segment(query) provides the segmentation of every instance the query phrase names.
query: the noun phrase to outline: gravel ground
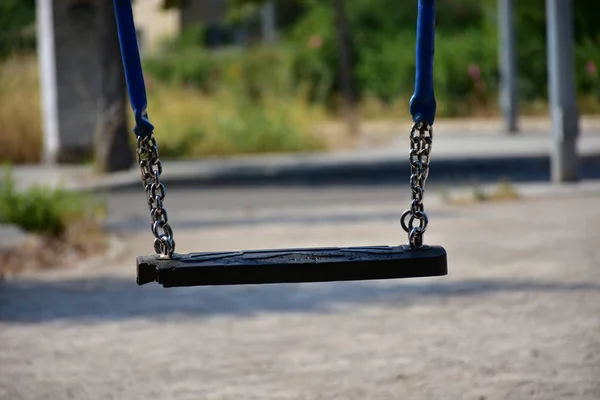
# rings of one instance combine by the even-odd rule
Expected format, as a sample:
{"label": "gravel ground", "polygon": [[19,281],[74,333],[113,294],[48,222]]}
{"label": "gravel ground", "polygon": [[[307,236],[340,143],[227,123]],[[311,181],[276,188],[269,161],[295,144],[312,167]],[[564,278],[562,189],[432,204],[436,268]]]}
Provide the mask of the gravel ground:
{"label": "gravel ground", "polygon": [[[585,196],[470,206],[437,206],[425,242],[443,244],[449,251],[450,275],[446,277],[397,281],[206,288],[164,289],[157,286],[135,287],[133,261],[136,254],[149,252],[151,245],[149,234],[127,234],[123,248],[108,259],[91,261],[76,267],[0,283],[0,399],[129,399],[416,399],[569,399],[600,400],[600,193]],[[364,207],[356,212],[365,218],[305,223],[301,221],[222,225],[206,230],[177,231],[179,250],[208,249],[246,248],[333,245],[384,244],[397,237],[399,227]]]}

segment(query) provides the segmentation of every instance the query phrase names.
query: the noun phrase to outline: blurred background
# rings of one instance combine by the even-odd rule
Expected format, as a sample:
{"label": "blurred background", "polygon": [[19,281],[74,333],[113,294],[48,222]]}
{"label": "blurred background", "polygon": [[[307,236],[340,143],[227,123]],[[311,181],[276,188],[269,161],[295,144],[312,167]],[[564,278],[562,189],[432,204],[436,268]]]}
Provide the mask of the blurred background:
{"label": "blurred background", "polygon": [[[349,0],[333,2],[302,0],[262,1],[244,0],[177,1],[139,0],[133,2],[149,96],[149,110],[164,157],[183,158],[265,152],[287,152],[354,147],[362,134],[369,136],[378,129],[377,121],[408,121],[408,101],[414,86],[416,7],[400,7],[392,0]],[[119,68],[119,54],[111,9],[103,12],[87,0],[56,1],[49,19],[55,26],[42,22],[40,37],[53,37],[51,54],[40,61],[39,49],[47,45],[36,38],[36,6],[34,0],[1,0],[0,8],[0,162],[37,163],[43,159],[85,162],[93,158],[93,130],[132,128]],[[498,4],[496,0],[438,0],[435,82],[439,119],[483,117],[497,120],[501,115],[499,105],[499,47]],[[513,4],[516,33],[516,85],[520,116],[548,117],[548,80],[545,0],[532,0]],[[600,7],[595,0],[574,0],[575,81],[578,106],[582,114],[596,114],[600,108],[598,66],[600,62],[599,27],[595,20]],[[49,91],[46,101],[61,126],[44,141],[41,87]],[[126,116],[102,113],[101,99],[122,109]],[[39,68],[50,69],[45,80]]]}

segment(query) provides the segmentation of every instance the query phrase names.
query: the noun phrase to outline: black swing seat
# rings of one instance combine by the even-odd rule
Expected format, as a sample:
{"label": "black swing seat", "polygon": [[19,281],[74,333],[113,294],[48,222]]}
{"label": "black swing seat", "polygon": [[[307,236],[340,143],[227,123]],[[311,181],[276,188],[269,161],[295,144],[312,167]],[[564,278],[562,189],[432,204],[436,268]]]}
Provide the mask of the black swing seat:
{"label": "black swing seat", "polygon": [[394,247],[387,246],[293,249],[259,250],[228,252],[209,252],[185,254],[176,254],[171,258],[163,258],[158,255],[137,257],[137,285],[156,282],[166,287],[256,284],[320,282],[395,279],[438,276],[447,275],[447,257],[445,249],[440,246],[424,246],[419,249],[411,249],[407,244]]}

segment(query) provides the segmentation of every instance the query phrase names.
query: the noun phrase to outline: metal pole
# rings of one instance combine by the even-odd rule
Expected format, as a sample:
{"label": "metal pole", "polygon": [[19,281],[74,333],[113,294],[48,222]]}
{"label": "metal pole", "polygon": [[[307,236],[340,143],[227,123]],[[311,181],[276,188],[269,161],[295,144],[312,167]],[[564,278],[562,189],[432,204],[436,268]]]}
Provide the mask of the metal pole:
{"label": "metal pole", "polygon": [[514,15],[514,0],[498,0],[498,21],[500,33],[499,53],[500,87],[500,103],[505,123],[506,130],[510,133],[514,133],[518,132],[518,126],[517,121],[518,117],[517,96],[517,73],[516,50]]}
{"label": "metal pole", "polygon": [[271,45],[276,43],[277,39],[276,16],[275,4],[273,0],[269,0],[262,6],[261,13],[261,17],[262,39],[264,44]]}
{"label": "metal pole", "polygon": [[55,49],[54,43],[55,37],[54,33],[53,4],[53,0],[39,0],[36,2],[37,10],[37,44],[38,48],[41,89],[41,100],[43,120],[42,124],[43,134],[43,151],[42,158],[45,163],[56,163],[59,149],[59,128],[58,103]]}
{"label": "metal pole", "polygon": [[573,6],[571,0],[546,0],[548,52],[549,84],[550,112],[553,126],[551,167],[552,181],[559,182],[577,181],[579,177],[579,162],[576,143],[579,132],[579,122],[574,77],[573,22]]}

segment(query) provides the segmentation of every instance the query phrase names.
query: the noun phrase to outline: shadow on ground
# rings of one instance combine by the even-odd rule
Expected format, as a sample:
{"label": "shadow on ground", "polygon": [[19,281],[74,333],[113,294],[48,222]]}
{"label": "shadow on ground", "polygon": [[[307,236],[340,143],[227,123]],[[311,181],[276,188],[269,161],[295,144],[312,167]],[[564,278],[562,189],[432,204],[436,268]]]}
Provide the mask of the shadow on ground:
{"label": "shadow on ground", "polygon": [[[217,178],[211,177],[206,179],[200,176],[192,181],[188,178],[169,177],[164,179],[169,188],[255,187],[263,185],[294,186],[353,185],[360,184],[377,185],[404,184],[410,176],[410,168],[407,159],[400,158],[392,160],[381,160],[364,163],[340,163],[326,168],[319,166],[302,168],[290,167],[279,170],[253,174],[250,167],[240,167],[222,175]],[[443,160],[431,159],[431,173],[427,179],[431,182],[443,182],[447,183],[476,181],[480,183],[494,183],[501,179],[507,179],[514,182],[548,182],[551,178],[551,161],[549,156],[513,156],[479,157],[475,156],[470,158]],[[600,179],[600,155],[593,154],[580,156],[581,179]],[[138,186],[134,185],[130,189],[135,190]]]}
{"label": "shadow on ground", "polygon": [[375,281],[364,282],[210,287],[164,289],[158,285],[138,287],[132,280],[113,278],[99,278],[56,282],[48,282],[29,280],[0,283],[0,322],[38,323],[75,320],[92,322],[121,320],[137,318],[160,318],[180,316],[198,318],[225,315],[244,317],[263,312],[288,313],[302,312],[323,313],[334,312],[337,306],[347,307],[356,304],[377,304],[396,307],[408,307],[412,304],[461,296],[479,296],[497,293],[522,292],[563,292],[588,291],[600,293],[600,283],[567,283],[522,281],[518,280],[488,280],[446,281],[442,278],[387,284]]}
{"label": "shadow on ground", "polygon": [[[315,187],[336,185],[341,186],[366,185],[374,186],[397,185],[406,185],[410,176],[410,167],[407,159],[401,157],[393,160],[379,160],[361,163],[351,162],[341,162],[335,165],[307,167],[300,168],[293,166],[272,169],[261,167],[256,171],[250,166],[233,167],[222,173],[210,174],[206,176],[197,173],[191,180],[189,176],[164,176],[163,181],[169,189],[183,189],[240,188],[268,186],[289,187]],[[436,183],[461,184],[476,182],[483,184],[495,183],[502,179],[520,183],[535,182],[549,182],[551,178],[551,161],[549,156],[513,156],[479,157],[475,156],[471,158],[441,160],[431,159],[431,173],[428,178],[428,182]],[[581,179],[600,179],[600,155],[593,154],[580,156]],[[135,192],[140,191],[138,181],[116,186],[110,186],[101,190],[100,193],[120,192]]]}

